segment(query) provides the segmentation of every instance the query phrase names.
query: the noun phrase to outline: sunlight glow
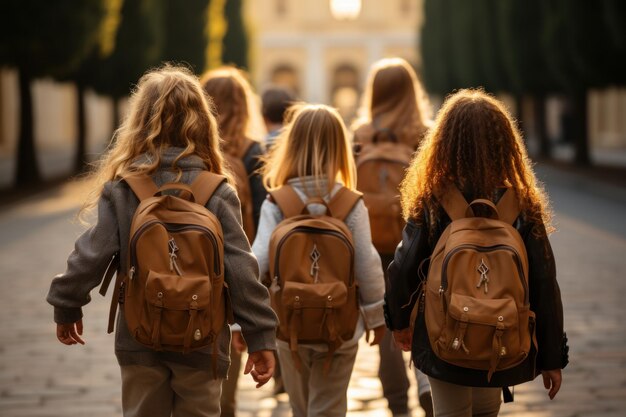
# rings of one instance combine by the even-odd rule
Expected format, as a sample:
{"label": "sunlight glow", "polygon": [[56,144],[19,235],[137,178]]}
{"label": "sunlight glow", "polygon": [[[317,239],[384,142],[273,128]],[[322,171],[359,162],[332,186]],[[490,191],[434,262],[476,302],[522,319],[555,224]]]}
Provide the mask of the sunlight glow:
{"label": "sunlight glow", "polygon": [[330,4],[331,12],[334,18],[340,20],[352,20],[356,19],[359,15],[361,10],[361,0],[330,0]]}

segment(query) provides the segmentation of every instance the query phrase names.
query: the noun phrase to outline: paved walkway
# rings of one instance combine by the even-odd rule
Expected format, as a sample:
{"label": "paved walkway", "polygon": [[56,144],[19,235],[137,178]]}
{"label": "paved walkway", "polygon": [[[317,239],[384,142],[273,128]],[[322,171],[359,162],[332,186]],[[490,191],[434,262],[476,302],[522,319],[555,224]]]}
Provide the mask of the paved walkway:
{"label": "paved walkway", "polygon": [[[71,183],[3,209],[0,213],[0,363],[0,417],[81,416],[100,417],[121,415],[119,370],[113,354],[113,337],[105,333],[108,303],[94,291],[93,300],[86,308],[84,317],[86,346],[64,346],[56,341],[51,307],[44,302],[51,277],[64,269],[65,260],[83,226],[71,222],[81,199],[89,188],[85,183]],[[626,266],[626,223],[624,217],[626,206],[623,200],[606,198],[565,181],[560,173],[549,169],[540,171],[548,183],[556,211],[555,219],[559,232],[552,237],[565,304],[566,324],[571,346],[571,363],[564,373],[564,386],[555,401],[549,401],[539,379],[516,388],[516,402],[502,406],[501,416],[532,417],[592,416],[614,417],[626,415],[626,310],[626,281],[623,277]],[[377,349],[362,344],[349,391],[349,416],[389,416],[376,374],[378,360]],[[241,377],[239,396],[240,417],[291,416],[285,394],[276,398],[271,396],[271,383],[259,390],[255,390],[250,377]],[[410,398],[414,417],[422,416],[413,391]]]}

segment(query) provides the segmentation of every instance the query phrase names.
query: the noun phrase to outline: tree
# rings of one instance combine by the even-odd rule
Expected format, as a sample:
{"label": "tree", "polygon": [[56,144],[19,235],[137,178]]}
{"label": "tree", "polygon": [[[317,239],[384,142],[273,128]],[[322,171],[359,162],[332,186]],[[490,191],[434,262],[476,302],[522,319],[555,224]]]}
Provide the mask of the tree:
{"label": "tree", "polygon": [[590,165],[588,126],[588,90],[594,88],[603,88],[613,85],[623,85],[626,81],[626,56],[619,30],[613,22],[626,22],[626,8],[617,0],[608,0],[593,2],[582,0],[551,0],[542,3],[548,17],[544,30],[544,52],[550,68],[571,102],[571,119],[574,125],[572,130],[575,153],[574,162],[580,165]]}
{"label": "tree", "polygon": [[162,61],[172,61],[189,65],[198,73],[205,69],[206,58],[205,53],[208,40],[206,27],[207,23],[207,15],[209,0],[165,0],[165,33],[164,46],[161,57]]}
{"label": "tree", "polygon": [[39,182],[41,177],[38,165],[34,137],[31,83],[34,78],[63,74],[77,67],[97,41],[99,25],[103,15],[103,2],[99,0],[84,0],[77,2],[70,0],[59,0],[52,2],[43,2],[35,0],[13,0],[3,3],[0,14],[0,64],[18,69],[20,100],[20,121],[15,182],[17,186]]}
{"label": "tree", "polygon": [[75,70],[58,78],[62,81],[69,81],[74,82],[76,86],[77,130],[76,147],[73,166],[75,173],[79,173],[86,169],[87,165],[86,156],[86,144],[87,126],[85,102],[85,93],[88,87],[93,87],[96,83],[100,76],[100,71],[103,60],[112,53],[120,15],[120,11],[122,0],[102,0],[104,7],[104,14],[101,19],[101,23],[98,33],[98,40],[88,55]]}
{"label": "tree", "polygon": [[421,33],[421,46],[423,66],[423,77],[426,88],[430,93],[445,95],[449,93],[453,88],[452,83],[452,70],[448,56],[450,50],[449,21],[446,16],[447,12],[450,8],[449,0],[425,0],[424,7],[425,21]]}
{"label": "tree", "polygon": [[246,69],[248,66],[248,43],[247,34],[242,14],[242,0],[226,0],[224,7],[224,16],[227,25],[226,32],[223,39],[222,62],[226,64],[231,64],[237,67]]}
{"label": "tree", "polygon": [[[501,53],[503,68],[507,75],[506,90],[512,93],[521,105],[523,96],[532,95],[537,139],[540,146],[540,155],[544,158],[549,158],[551,153],[550,144],[547,133],[546,118],[546,98],[548,94],[561,91],[562,88],[549,70],[544,48],[542,44],[543,40],[543,29],[545,25],[546,13],[541,4],[543,0],[502,0],[496,2],[498,29],[499,49]],[[520,114],[517,120],[521,120]]]}
{"label": "tree", "polygon": [[481,87],[493,92],[501,91],[505,86],[505,75],[497,41],[498,30],[495,13],[496,0],[474,0],[470,2],[462,0],[425,0],[425,23],[422,30],[422,49],[424,65],[424,77],[426,86],[429,91],[444,94],[458,88]]}
{"label": "tree", "polygon": [[119,103],[120,99],[128,96],[141,76],[150,68],[159,65],[165,37],[164,27],[164,9],[163,0],[124,0],[121,8],[111,51],[103,56],[94,56],[90,64],[90,77],[89,84],[97,93],[111,97],[113,101],[113,126],[117,127],[119,123]]}

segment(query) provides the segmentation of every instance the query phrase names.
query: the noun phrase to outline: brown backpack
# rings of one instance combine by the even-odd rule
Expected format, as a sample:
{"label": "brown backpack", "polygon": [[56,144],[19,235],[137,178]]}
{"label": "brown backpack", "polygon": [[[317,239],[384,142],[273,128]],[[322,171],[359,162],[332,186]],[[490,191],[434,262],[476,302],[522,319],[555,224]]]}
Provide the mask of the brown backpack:
{"label": "brown backpack", "polygon": [[373,243],[379,253],[388,254],[394,253],[397,245],[402,240],[402,232],[405,222],[403,218],[398,188],[411,161],[414,150],[409,146],[396,140],[392,134],[389,141],[378,140],[378,134],[374,134],[370,142],[363,143],[356,158],[357,180],[357,189],[362,192],[365,205],[368,209]]}
{"label": "brown backpack", "polygon": [[[149,176],[142,174],[125,175],[124,179],[140,201],[131,223],[127,270],[118,274],[116,286],[130,334],[141,344],[155,350],[186,352],[203,348],[213,344],[217,348],[216,338],[223,328],[229,310],[224,280],[224,260],[223,235],[220,221],[204,206],[225,177],[203,171],[190,186],[182,183],[168,183],[158,188]],[[108,325],[111,333],[118,298],[114,296]],[[171,191],[178,191],[178,195],[167,194]]]}
{"label": "brown backpack", "polygon": [[[291,351],[297,366],[301,363],[297,351],[299,343],[323,343],[329,346],[328,358],[345,341],[353,337],[359,315],[359,311],[354,269],[354,248],[351,232],[343,221],[361,197],[360,193],[342,187],[327,204],[322,198],[311,199],[304,203],[291,186],[286,185],[271,192],[271,197],[281,210],[285,218],[276,227],[270,238],[270,273],[273,278],[270,288],[272,306],[279,316],[278,339],[289,342]],[[307,205],[313,203],[324,204],[327,210],[325,215],[313,215],[308,212]]]}
{"label": "brown backpack", "polygon": [[237,193],[241,206],[243,228],[249,241],[253,242],[256,232],[254,220],[252,195],[250,186],[249,177],[243,159],[253,144],[251,139],[245,138],[242,144],[241,151],[238,155],[232,155],[225,152],[224,157],[233,175],[236,187]]}
{"label": "brown backpack", "polygon": [[[535,315],[530,309],[528,283],[528,260],[524,243],[518,231],[512,226],[521,211],[514,190],[508,189],[497,204],[485,199],[477,199],[468,204],[456,186],[452,186],[438,196],[438,200],[452,221],[439,238],[432,255],[425,285],[420,301],[416,307],[425,309],[425,321],[430,344],[435,354],[444,361],[461,367],[488,371],[488,382],[495,371],[511,368],[519,364],[528,356],[532,342],[536,349],[535,330]],[[474,212],[484,212],[489,212],[491,217],[474,217]]]}

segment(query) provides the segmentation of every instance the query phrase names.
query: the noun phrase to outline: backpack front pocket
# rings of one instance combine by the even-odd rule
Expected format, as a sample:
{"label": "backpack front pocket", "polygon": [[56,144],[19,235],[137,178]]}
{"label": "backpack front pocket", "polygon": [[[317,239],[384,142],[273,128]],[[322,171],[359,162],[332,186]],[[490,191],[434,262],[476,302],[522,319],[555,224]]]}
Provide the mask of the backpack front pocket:
{"label": "backpack front pocket", "polygon": [[290,281],[285,283],[281,298],[282,303],[287,312],[286,316],[289,338],[292,344],[298,341],[308,343],[323,342],[340,343],[343,330],[338,312],[346,303],[348,299],[348,290],[345,284],[339,281],[330,283],[309,284]]}
{"label": "backpack front pocket", "polygon": [[209,276],[183,276],[158,273],[150,270],[146,281],[145,294],[146,304],[145,313],[142,319],[139,334],[148,339],[149,343],[153,345],[156,350],[167,350],[171,346],[182,346],[183,352],[209,345],[213,340],[215,335],[211,331],[210,307],[211,303],[211,284]]}
{"label": "backpack front pocket", "polygon": [[529,352],[520,343],[520,326],[518,309],[513,299],[481,299],[452,293],[446,323],[443,331],[436,343],[436,352],[441,359],[462,366],[475,369],[490,370],[490,375],[496,370],[508,368],[522,361]]}

